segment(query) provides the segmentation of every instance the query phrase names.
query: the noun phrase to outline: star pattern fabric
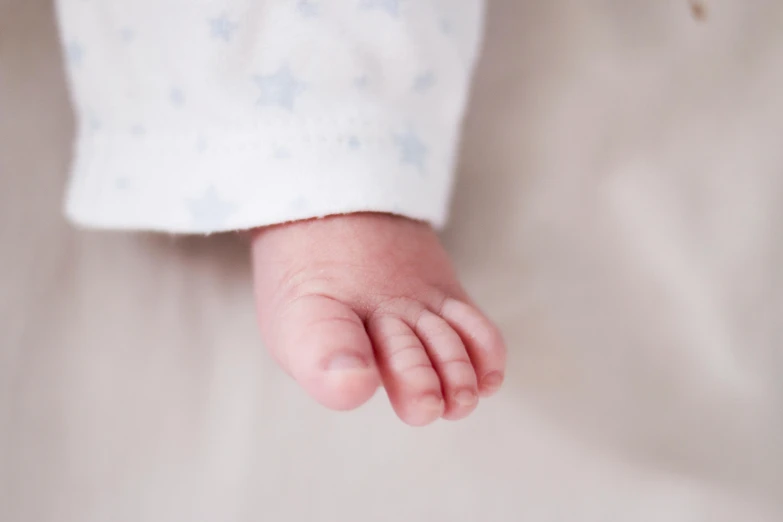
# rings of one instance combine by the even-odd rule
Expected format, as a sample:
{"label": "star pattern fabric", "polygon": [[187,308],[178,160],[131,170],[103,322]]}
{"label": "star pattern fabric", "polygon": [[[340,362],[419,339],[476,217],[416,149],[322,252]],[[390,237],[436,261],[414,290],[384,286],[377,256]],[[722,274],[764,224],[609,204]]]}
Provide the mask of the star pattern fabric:
{"label": "star pattern fabric", "polygon": [[261,93],[257,103],[263,106],[276,106],[290,110],[293,110],[295,101],[305,88],[304,84],[298,81],[288,67],[282,67],[278,71],[271,75],[263,76],[256,76],[255,81]]}
{"label": "star pattern fabric", "polygon": [[[181,0],[57,0],[67,69],[81,126],[68,194],[67,215],[82,226],[202,233],[254,227],[333,214],[363,211],[394,212],[440,226],[445,223],[459,132],[481,33],[482,0],[255,0],[249,10],[246,0],[221,0],[191,3],[184,14]],[[443,29],[444,20],[460,31]]]}
{"label": "star pattern fabric", "polygon": [[418,135],[409,129],[406,133],[398,135],[394,137],[400,153],[400,160],[402,164],[416,167],[421,170],[424,169],[426,160],[428,153],[428,149]]}
{"label": "star pattern fabric", "polygon": [[299,11],[303,16],[313,18],[319,15],[321,10],[321,6],[314,0],[299,0],[297,7]]}
{"label": "star pattern fabric", "polygon": [[81,45],[77,42],[71,42],[65,46],[65,52],[68,63],[73,67],[77,67],[81,64],[84,55],[84,51]]}
{"label": "star pattern fabric", "polygon": [[399,13],[401,0],[362,0],[362,7],[369,9],[381,10],[393,16],[397,16]]}
{"label": "star pattern fabric", "polygon": [[436,76],[434,71],[428,71],[416,77],[414,81],[414,89],[421,93],[423,93],[434,87],[436,80]]}
{"label": "star pattern fabric", "polygon": [[208,231],[219,230],[232,214],[236,211],[236,207],[218,194],[214,187],[209,186],[204,193],[197,198],[188,200],[188,209],[193,223],[201,230]]}
{"label": "star pattern fabric", "polygon": [[230,42],[238,26],[237,24],[228,19],[227,15],[224,14],[219,17],[210,20],[209,22],[211,33],[213,38],[222,40],[226,42]]}

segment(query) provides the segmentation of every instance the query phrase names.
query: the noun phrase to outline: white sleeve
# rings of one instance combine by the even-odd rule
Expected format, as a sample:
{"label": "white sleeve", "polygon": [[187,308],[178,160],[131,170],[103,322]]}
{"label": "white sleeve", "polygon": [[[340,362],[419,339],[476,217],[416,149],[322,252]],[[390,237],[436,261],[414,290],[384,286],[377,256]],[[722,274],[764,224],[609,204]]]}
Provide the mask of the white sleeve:
{"label": "white sleeve", "polygon": [[66,203],[68,218],[82,226],[201,233],[248,228],[307,218],[362,211],[391,212],[441,225],[446,220],[461,123],[483,26],[483,0],[58,0],[58,12],[78,126],[71,180]]}

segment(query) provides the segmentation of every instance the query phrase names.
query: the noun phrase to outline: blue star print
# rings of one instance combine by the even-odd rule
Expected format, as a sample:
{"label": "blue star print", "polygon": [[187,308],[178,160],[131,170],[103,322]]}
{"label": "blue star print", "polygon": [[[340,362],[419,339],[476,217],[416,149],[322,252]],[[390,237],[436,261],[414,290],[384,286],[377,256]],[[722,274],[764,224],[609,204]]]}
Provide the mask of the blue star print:
{"label": "blue star print", "polygon": [[235,206],[221,198],[214,188],[210,187],[199,198],[188,201],[188,209],[190,213],[193,224],[200,228],[213,229],[217,229],[223,226],[231,215],[233,215],[236,210]]}
{"label": "blue star print", "polygon": [[185,100],[183,91],[177,88],[175,88],[170,91],[169,97],[170,101],[174,106],[179,107],[183,105]]}
{"label": "blue star print", "polygon": [[436,79],[435,73],[431,70],[416,77],[414,81],[414,88],[417,92],[421,93],[425,92],[434,86]]}
{"label": "blue star print", "polygon": [[66,56],[68,61],[71,65],[75,67],[80,65],[83,59],[84,53],[83,47],[78,43],[74,42],[66,45]]}
{"label": "blue star print", "polygon": [[130,43],[134,40],[135,36],[134,32],[131,28],[127,27],[126,27],[121,30],[120,37],[123,43]]}
{"label": "blue star print", "polygon": [[273,158],[281,160],[288,159],[292,156],[288,148],[280,146],[274,148],[273,153]]}
{"label": "blue star print", "polygon": [[443,34],[448,35],[452,34],[452,24],[449,20],[445,18],[441,20],[440,24],[440,28]]}
{"label": "blue star print", "polygon": [[237,27],[237,24],[228,19],[228,17],[224,14],[217,18],[210,20],[210,25],[212,37],[216,39],[220,39],[226,42],[230,42]]}
{"label": "blue star print", "polygon": [[298,11],[305,17],[310,18],[318,16],[320,13],[320,6],[316,4],[313,0],[299,0],[297,7]]}
{"label": "blue star print", "polygon": [[368,9],[373,9],[382,10],[393,16],[397,16],[399,14],[400,0],[362,0],[361,7]]}
{"label": "blue star print", "polygon": [[102,128],[102,124],[98,117],[93,114],[91,114],[88,118],[87,120],[89,129],[93,132],[97,132],[98,131]]}
{"label": "blue star print", "polygon": [[400,159],[401,163],[418,167],[419,169],[423,169],[429,152],[427,147],[415,133],[409,130],[405,134],[395,135],[395,141],[400,153]]}
{"label": "blue star print", "polygon": [[263,106],[276,106],[290,110],[293,110],[297,96],[304,90],[305,86],[295,78],[288,67],[281,67],[275,74],[255,77],[255,82],[261,91],[261,95],[258,101],[258,105]]}
{"label": "blue star print", "polygon": [[309,207],[309,202],[304,197],[300,196],[291,202],[291,209],[296,212],[301,212],[306,211]]}

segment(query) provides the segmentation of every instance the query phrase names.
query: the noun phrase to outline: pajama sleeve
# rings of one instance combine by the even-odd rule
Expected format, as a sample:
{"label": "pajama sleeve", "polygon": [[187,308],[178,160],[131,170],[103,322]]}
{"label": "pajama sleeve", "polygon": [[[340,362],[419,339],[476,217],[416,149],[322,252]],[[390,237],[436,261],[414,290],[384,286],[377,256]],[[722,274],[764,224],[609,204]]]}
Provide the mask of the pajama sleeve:
{"label": "pajama sleeve", "polygon": [[78,127],[65,212],[73,222],[86,227],[200,233],[243,229],[302,219],[362,211],[392,212],[441,226],[446,219],[461,124],[482,29],[483,0],[58,0],[58,15]]}

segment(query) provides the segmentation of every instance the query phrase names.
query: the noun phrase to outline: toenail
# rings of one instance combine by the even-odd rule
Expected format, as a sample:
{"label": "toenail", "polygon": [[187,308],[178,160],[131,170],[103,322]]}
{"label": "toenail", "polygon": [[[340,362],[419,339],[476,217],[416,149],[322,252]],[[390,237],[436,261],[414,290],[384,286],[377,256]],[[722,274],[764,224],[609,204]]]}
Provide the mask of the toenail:
{"label": "toenail", "polygon": [[487,375],[482,379],[481,384],[484,389],[491,392],[495,391],[500,388],[504,381],[504,377],[502,373],[498,372],[494,372]]}
{"label": "toenail", "polygon": [[475,392],[468,390],[462,390],[455,395],[454,399],[457,404],[461,406],[471,406],[476,403],[478,398]]}
{"label": "toenail", "polygon": [[428,394],[423,396],[417,400],[417,404],[423,408],[430,411],[440,411],[445,408],[445,404],[443,399],[439,395],[433,394]]}
{"label": "toenail", "polygon": [[326,367],[330,371],[336,371],[357,370],[366,369],[370,366],[367,360],[359,355],[351,354],[339,354],[331,359]]}

